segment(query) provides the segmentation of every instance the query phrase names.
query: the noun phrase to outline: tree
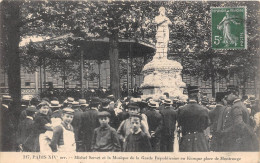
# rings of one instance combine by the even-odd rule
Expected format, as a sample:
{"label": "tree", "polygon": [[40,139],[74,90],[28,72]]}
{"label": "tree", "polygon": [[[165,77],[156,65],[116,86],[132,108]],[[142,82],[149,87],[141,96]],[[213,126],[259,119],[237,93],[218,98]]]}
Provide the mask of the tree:
{"label": "tree", "polygon": [[19,27],[20,19],[19,20],[20,14],[20,2],[8,1],[2,1],[1,4],[1,37],[1,54],[3,54],[2,58],[7,69],[8,80],[8,84],[9,88],[13,88],[8,90],[13,99],[15,103],[19,104],[19,103],[21,96],[21,90],[20,69],[19,48],[20,34],[20,30],[16,27]]}

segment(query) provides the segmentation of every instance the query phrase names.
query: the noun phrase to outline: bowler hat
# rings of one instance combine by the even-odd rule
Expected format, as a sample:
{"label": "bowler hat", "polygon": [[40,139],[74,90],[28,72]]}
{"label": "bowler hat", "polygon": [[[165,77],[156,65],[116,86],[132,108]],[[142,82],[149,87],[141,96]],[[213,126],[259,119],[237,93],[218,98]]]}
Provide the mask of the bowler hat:
{"label": "bowler hat", "polygon": [[222,99],[225,98],[226,94],[227,96],[227,92],[217,92],[216,95],[216,102],[221,102]]}
{"label": "bowler hat", "polygon": [[110,101],[109,99],[103,99],[101,102],[101,103],[103,107],[109,105]]}
{"label": "bowler hat", "polygon": [[227,91],[229,93],[239,93],[239,87],[234,85],[228,85],[227,88],[226,92]]}
{"label": "bowler hat", "polygon": [[197,93],[199,92],[199,87],[197,86],[188,86],[187,88],[188,94]]}
{"label": "bowler hat", "polygon": [[37,112],[38,111],[35,106],[28,106],[30,107],[26,108],[26,111],[35,112]]}

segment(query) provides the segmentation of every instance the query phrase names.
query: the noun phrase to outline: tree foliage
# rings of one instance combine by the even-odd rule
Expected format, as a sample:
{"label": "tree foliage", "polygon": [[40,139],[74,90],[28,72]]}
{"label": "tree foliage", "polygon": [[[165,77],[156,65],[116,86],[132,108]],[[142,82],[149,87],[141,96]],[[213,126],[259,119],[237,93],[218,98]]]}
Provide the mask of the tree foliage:
{"label": "tree foliage", "polygon": [[[164,6],[167,12],[166,14],[173,23],[170,29],[169,55],[177,55],[183,59],[183,73],[201,77],[206,80],[215,76],[219,78],[224,78],[233,73],[238,74],[244,78],[257,70],[258,66],[257,60],[259,47],[259,34],[258,30],[259,22],[259,13],[259,2],[240,2],[231,1],[233,2],[177,1],[135,1],[115,1],[111,2],[97,1],[89,1],[85,2],[79,1],[22,1],[15,4],[19,7],[14,9],[19,12],[14,31],[18,31],[19,39],[23,37],[36,35],[41,36],[57,37],[60,38],[49,42],[44,42],[38,45],[34,44],[20,50],[21,64],[29,70],[34,71],[36,67],[43,64],[42,60],[43,56],[52,59],[45,59],[45,63],[54,73],[63,69],[59,66],[63,60],[57,62],[55,59],[59,58],[68,59],[75,61],[79,60],[80,48],[82,45],[82,41],[92,38],[107,37],[112,39],[125,38],[133,38],[144,39],[154,43],[156,28],[152,21],[158,13],[159,6]],[[229,50],[223,51],[215,51],[210,48],[211,44],[211,27],[210,7],[223,7],[226,6],[247,6],[247,20],[248,50],[234,51]],[[142,67],[144,65],[142,59],[134,59],[133,63],[134,71],[134,75],[139,74]],[[77,67],[71,68],[67,67],[67,72],[70,73],[78,74]],[[121,74],[125,74],[126,68],[124,65],[125,61],[121,61]],[[3,2],[8,3],[8,1],[4,0]],[[13,9],[9,8],[10,12]]]}

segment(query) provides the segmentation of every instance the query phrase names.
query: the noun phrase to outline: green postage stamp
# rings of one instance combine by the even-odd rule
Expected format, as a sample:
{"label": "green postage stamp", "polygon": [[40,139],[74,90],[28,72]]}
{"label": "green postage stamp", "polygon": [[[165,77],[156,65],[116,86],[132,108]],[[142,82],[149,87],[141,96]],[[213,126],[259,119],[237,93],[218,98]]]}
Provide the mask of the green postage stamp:
{"label": "green postage stamp", "polygon": [[241,49],[247,49],[247,43],[246,22],[246,7],[212,7],[211,10],[211,38],[212,44],[211,44],[213,49],[228,49],[232,50]]}

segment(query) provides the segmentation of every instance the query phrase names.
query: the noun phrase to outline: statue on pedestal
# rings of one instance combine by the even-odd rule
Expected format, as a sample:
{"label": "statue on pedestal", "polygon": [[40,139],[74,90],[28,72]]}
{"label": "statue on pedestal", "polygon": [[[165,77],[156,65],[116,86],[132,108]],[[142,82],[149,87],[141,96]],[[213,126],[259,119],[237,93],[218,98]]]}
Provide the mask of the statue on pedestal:
{"label": "statue on pedestal", "polygon": [[173,23],[169,20],[169,18],[165,16],[165,9],[164,7],[160,7],[159,10],[159,15],[155,17],[154,22],[157,26],[156,40],[157,40],[156,46],[157,50],[156,54],[154,58],[158,59],[163,58],[163,59],[167,58],[167,53],[169,38],[169,27],[167,27]]}
{"label": "statue on pedestal", "polygon": [[171,99],[177,98],[184,102],[187,98],[187,96],[183,94],[183,89],[186,84],[182,81],[181,72],[183,68],[181,64],[175,60],[171,60],[167,59],[167,55],[169,39],[169,26],[173,23],[165,16],[165,7],[159,7],[159,15],[155,17],[154,22],[157,26],[156,37],[156,53],[153,58],[153,60],[145,65],[142,72],[144,73],[144,80],[141,86],[143,93],[142,98],[145,99],[151,96],[154,100],[158,100],[160,97],[164,97],[166,92],[168,93]]}

